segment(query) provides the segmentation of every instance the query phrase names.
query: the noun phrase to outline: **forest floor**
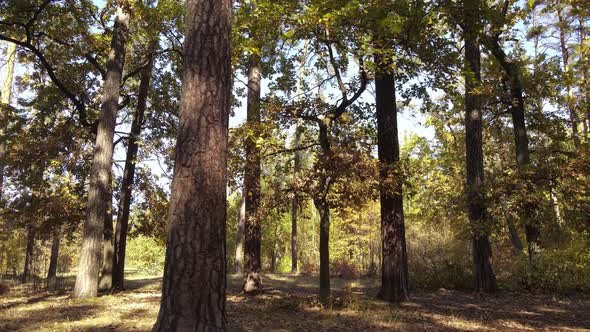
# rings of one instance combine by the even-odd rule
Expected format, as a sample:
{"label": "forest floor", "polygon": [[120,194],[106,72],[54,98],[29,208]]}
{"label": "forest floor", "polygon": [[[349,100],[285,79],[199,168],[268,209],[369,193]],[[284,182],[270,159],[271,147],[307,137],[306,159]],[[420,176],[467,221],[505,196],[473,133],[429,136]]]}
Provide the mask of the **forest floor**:
{"label": "forest floor", "polygon": [[[530,331],[543,330],[568,331],[590,331],[590,296],[555,296],[500,292],[496,295],[477,296],[469,293],[441,290],[437,292],[412,294],[411,301],[395,306],[375,299],[377,282],[368,280],[358,281],[332,280],[333,294],[333,305],[322,308],[317,301],[317,278],[305,276],[266,274],[263,280],[266,292],[256,297],[239,295],[241,278],[232,275],[228,279],[227,318],[229,331],[424,331]],[[149,331],[155,321],[159,306],[161,278],[134,275],[126,282],[128,290],[114,295],[107,294],[91,299],[70,299],[67,288],[60,292],[29,292],[13,290],[7,294],[0,296],[0,331]]]}

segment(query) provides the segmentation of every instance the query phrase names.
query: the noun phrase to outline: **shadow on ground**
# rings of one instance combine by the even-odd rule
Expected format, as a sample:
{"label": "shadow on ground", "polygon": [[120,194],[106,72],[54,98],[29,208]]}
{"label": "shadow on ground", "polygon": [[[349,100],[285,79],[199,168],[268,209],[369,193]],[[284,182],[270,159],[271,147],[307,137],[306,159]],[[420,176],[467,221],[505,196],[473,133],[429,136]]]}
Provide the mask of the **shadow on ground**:
{"label": "shadow on ground", "polygon": [[[389,331],[499,331],[552,330],[587,331],[590,327],[590,298],[581,296],[557,298],[543,295],[503,293],[492,296],[476,296],[472,294],[442,290],[438,292],[414,294],[411,300],[398,306],[375,300],[376,282],[371,280],[355,281],[333,279],[333,291],[331,305],[321,307],[317,299],[317,278],[308,276],[284,275],[266,275],[264,279],[265,292],[257,297],[240,295],[241,277],[228,276],[227,320],[229,331]],[[127,290],[113,295],[105,294],[93,299],[71,299],[68,294],[49,292],[26,294],[13,294],[0,298],[0,331],[149,331],[155,321],[159,306],[161,277],[139,277],[126,282]]]}

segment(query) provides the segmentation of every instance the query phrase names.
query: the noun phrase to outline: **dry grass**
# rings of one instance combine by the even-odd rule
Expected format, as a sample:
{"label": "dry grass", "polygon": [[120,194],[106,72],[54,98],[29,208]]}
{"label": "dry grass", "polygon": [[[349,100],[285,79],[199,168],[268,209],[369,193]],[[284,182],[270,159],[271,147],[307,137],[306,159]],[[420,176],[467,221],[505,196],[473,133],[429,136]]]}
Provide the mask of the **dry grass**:
{"label": "dry grass", "polygon": [[[411,331],[531,331],[544,330],[567,331],[590,331],[590,299],[586,297],[555,298],[550,296],[504,293],[492,296],[481,296],[444,290],[434,293],[414,294],[411,301],[396,307],[374,299],[377,284],[373,281],[348,282],[338,279],[333,280],[334,295],[332,305],[322,308],[316,300],[317,279],[313,277],[285,275],[267,275],[265,279],[265,293],[255,297],[239,295],[240,278],[233,276],[228,279],[227,317],[229,329],[235,331],[379,331],[388,330]],[[115,295],[105,295],[92,299],[72,299],[65,293],[38,292],[25,294],[12,292],[0,298],[0,331],[149,331],[157,315],[160,292],[160,278],[136,276],[127,282],[129,290]]]}

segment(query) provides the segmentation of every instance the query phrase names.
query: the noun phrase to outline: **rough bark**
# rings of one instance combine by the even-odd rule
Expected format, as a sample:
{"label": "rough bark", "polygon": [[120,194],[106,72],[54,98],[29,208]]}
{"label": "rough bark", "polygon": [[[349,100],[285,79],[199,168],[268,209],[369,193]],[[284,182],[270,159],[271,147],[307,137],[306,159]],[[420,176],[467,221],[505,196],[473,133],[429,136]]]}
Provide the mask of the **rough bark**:
{"label": "rough bark", "polygon": [[51,249],[50,260],[47,277],[47,284],[49,289],[55,288],[56,282],[57,272],[57,268],[59,255],[59,251],[61,236],[61,227],[57,227],[53,230],[52,239],[52,244]]}
{"label": "rough bark", "polygon": [[4,198],[3,195],[4,171],[7,149],[4,136],[6,135],[7,128],[10,115],[10,105],[12,94],[12,89],[15,63],[17,46],[16,44],[6,42],[6,58],[4,68],[4,74],[2,78],[2,84],[0,93],[0,201]]}
{"label": "rough bark", "polygon": [[227,142],[231,87],[231,2],[227,0],[188,0],[186,4],[186,20],[183,80],[181,95],[180,119],[176,149],[175,171],[172,185],[166,255],[160,311],[153,331],[223,331],[225,327],[226,255],[226,170]]}
{"label": "rough bark", "polygon": [[464,20],[463,24],[464,28],[463,34],[465,45],[465,120],[466,142],[466,189],[469,220],[471,224],[473,236],[472,246],[474,285],[476,291],[495,292],[496,288],[496,279],[491,263],[491,246],[489,240],[489,228],[487,224],[487,215],[484,190],[483,136],[482,121],[482,109],[481,102],[477,89],[481,83],[480,62],[479,29],[480,0],[463,0]]}
{"label": "rough bark", "polygon": [[23,283],[29,281],[32,271],[34,245],[35,241],[36,231],[35,227],[32,225],[27,225],[27,240],[25,254],[25,259],[23,273],[21,277],[21,280]]}
{"label": "rough bark", "polygon": [[103,89],[101,113],[97,131],[89,190],[88,191],[88,206],[87,217],[84,224],[82,246],[80,254],[78,272],[73,293],[73,297],[89,297],[96,296],[98,292],[98,275],[104,224],[108,209],[107,202],[110,198],[110,182],[112,170],[113,141],[123,67],[125,60],[125,48],[129,26],[129,14],[127,10],[125,1],[119,0],[117,4],[116,16],[111,45],[107,66],[107,73]]}
{"label": "rough bark", "polygon": [[[136,162],[139,146],[139,142],[142,130],[146,110],[151,78],[153,67],[153,56],[150,56],[148,63],[141,73],[136,110],[133,117],[126,155],[125,163],[122,180],[120,198],[118,208],[115,241],[115,253],[113,257],[113,263],[114,267],[112,288],[119,290],[124,289],[124,276],[126,247],[133,187],[135,178]],[[154,43],[150,46],[151,51],[155,51],[158,43]]]}
{"label": "rough bark", "polygon": [[244,246],[245,220],[246,210],[245,195],[245,191],[242,191],[240,206],[240,210],[238,223],[238,227],[236,237],[235,265],[235,273],[240,274],[243,272],[243,266]]}
{"label": "rough bark", "polygon": [[260,116],[261,78],[261,71],[260,58],[256,55],[250,55],[248,66],[248,81],[247,122],[252,131],[246,140],[246,158],[244,176],[244,183],[246,202],[245,249],[245,268],[243,288],[242,289],[244,293],[256,293],[262,291],[261,273],[261,230],[260,219],[258,211],[260,204],[261,197],[260,180],[260,153],[256,143],[259,132]]}
{"label": "rough bark", "polygon": [[[399,302],[407,300],[409,295],[407,254],[406,245],[403,206],[402,183],[399,177],[399,155],[400,151],[397,126],[397,113],[395,95],[395,78],[393,73],[385,72],[377,72],[375,79],[378,150],[378,156],[381,166],[380,206],[381,212],[382,268],[381,286],[378,297],[391,302]],[[379,67],[390,67],[388,62],[382,63],[386,60],[376,55],[375,62]],[[393,177],[394,182],[390,184],[388,180]]]}
{"label": "rough bark", "polygon": [[114,254],[115,249],[114,244],[113,224],[112,217],[112,192],[107,195],[108,199],[107,204],[107,213],[104,222],[104,227],[103,236],[104,240],[103,249],[103,256],[101,272],[98,286],[99,290],[111,290],[113,283]]}

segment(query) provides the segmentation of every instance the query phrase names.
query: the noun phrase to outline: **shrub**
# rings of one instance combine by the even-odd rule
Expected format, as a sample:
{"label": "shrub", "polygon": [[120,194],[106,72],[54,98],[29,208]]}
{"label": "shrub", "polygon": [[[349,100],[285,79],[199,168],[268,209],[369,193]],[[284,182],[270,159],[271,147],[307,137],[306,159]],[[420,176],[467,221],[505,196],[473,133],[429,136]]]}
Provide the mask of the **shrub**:
{"label": "shrub", "polygon": [[531,263],[527,257],[523,256],[516,259],[512,276],[512,286],[516,288],[521,288],[532,291],[545,292],[555,292],[564,293],[590,290],[590,251],[589,238],[587,234],[572,233],[569,240],[559,248],[545,249],[538,254]]}
{"label": "shrub", "polygon": [[300,264],[299,269],[301,274],[306,275],[317,275],[319,272],[319,265],[309,260],[303,260]]}
{"label": "shrub", "polygon": [[161,242],[151,237],[140,236],[130,239],[127,248],[128,266],[136,268],[140,271],[149,274],[161,274],[163,270],[165,257],[165,246],[160,243]]}
{"label": "shrub", "polygon": [[437,231],[425,227],[419,231],[410,232],[408,236],[408,257],[410,286],[412,289],[435,290],[441,288],[466,290],[472,288],[472,277],[470,247],[468,241],[457,238],[451,232]]}
{"label": "shrub", "polygon": [[334,275],[346,280],[355,279],[360,277],[360,270],[358,266],[354,263],[343,259],[339,259],[332,263],[331,271]]}

